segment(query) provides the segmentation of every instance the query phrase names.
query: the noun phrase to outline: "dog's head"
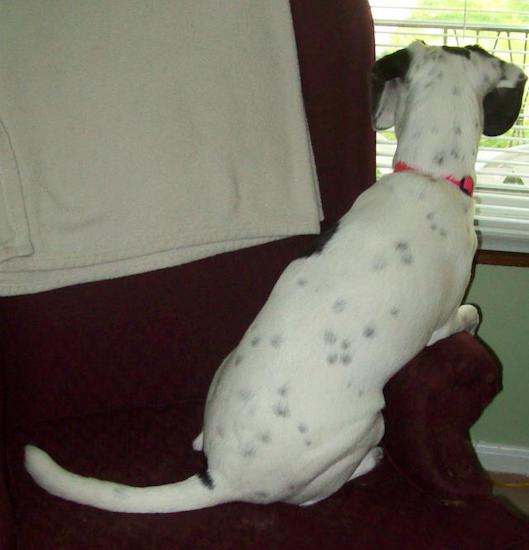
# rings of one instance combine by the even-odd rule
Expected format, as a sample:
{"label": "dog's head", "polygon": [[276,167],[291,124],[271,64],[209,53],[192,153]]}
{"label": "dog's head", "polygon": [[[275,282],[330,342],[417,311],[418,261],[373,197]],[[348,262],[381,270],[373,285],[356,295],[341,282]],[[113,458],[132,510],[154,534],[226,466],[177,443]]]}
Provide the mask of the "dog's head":
{"label": "dog's head", "polygon": [[428,46],[418,41],[403,49],[379,59],[373,66],[371,77],[372,93],[372,118],[374,129],[383,130],[395,125],[397,132],[401,121],[406,115],[407,98],[419,96],[433,98],[438,97],[439,103],[436,107],[440,109],[450,108],[448,102],[472,99],[479,103],[481,114],[482,130],[485,135],[494,136],[506,132],[515,122],[521,107],[525,84],[527,77],[520,68],[513,64],[505,62],[495,57],[476,45],[463,47]]}

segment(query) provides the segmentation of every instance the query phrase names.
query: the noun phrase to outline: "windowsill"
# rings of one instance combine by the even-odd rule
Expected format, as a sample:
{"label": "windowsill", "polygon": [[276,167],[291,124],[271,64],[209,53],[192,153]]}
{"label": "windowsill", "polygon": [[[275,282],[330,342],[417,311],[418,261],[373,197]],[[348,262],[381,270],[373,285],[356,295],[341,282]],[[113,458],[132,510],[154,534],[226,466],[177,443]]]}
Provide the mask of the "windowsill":
{"label": "windowsill", "polygon": [[490,250],[478,250],[475,257],[475,263],[480,264],[498,265],[520,267],[529,267],[529,253],[510,252]]}

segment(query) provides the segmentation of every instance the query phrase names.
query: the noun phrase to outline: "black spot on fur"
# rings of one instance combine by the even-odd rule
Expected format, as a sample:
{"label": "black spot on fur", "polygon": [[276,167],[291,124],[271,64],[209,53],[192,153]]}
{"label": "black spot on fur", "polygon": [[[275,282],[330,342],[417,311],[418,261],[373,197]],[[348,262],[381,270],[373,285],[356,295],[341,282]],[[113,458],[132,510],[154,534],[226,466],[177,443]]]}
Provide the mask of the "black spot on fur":
{"label": "black spot on fur", "polygon": [[199,472],[198,471],[197,475],[204,486],[211,490],[215,489],[214,488],[214,482],[209,473],[207,470],[203,470]]}
{"label": "black spot on fur", "polygon": [[457,126],[454,129],[455,134],[457,135],[461,135],[462,133],[462,131],[461,127]]}
{"label": "black spot on fur", "polygon": [[409,250],[409,246],[408,242],[404,241],[400,241],[395,245],[395,249],[401,253],[401,262],[408,264],[412,263],[413,259],[413,257]]}
{"label": "black spot on fur", "polygon": [[299,278],[297,281],[297,285],[302,287],[307,285],[307,280],[303,278]]}
{"label": "black spot on fur", "polygon": [[395,317],[396,316],[398,315],[400,311],[399,309],[400,308],[394,307],[390,310],[390,314]]}
{"label": "black spot on fur", "polygon": [[494,56],[482,48],[478,45],[467,45],[469,46],[465,46],[465,49],[469,50],[485,57],[492,57]]}
{"label": "black spot on fur", "polygon": [[332,307],[333,311],[339,313],[344,311],[346,306],[346,301],[342,299],[339,299],[335,301]]}
{"label": "black spot on fur", "polygon": [[265,432],[258,435],[258,440],[263,443],[268,443],[271,441],[271,437],[269,433]]}
{"label": "black spot on fur", "polygon": [[380,271],[386,268],[387,266],[387,261],[381,258],[377,258],[373,263],[371,267],[371,270],[375,272]]}
{"label": "black spot on fur", "polygon": [[461,47],[443,46],[442,45],[442,49],[448,53],[461,56],[470,59],[470,52],[466,49]]}
{"label": "black spot on fur", "polygon": [[366,338],[372,338],[374,337],[376,332],[374,327],[372,326],[366,326],[363,331],[363,336]]}
{"label": "black spot on fur", "polygon": [[244,388],[239,390],[238,394],[241,401],[248,401],[252,398],[252,394],[253,395],[251,390],[247,388]]}
{"label": "black spot on fur", "polygon": [[337,362],[338,358],[338,354],[334,353],[335,354],[329,354],[327,357],[327,362],[330,364],[334,364]]}
{"label": "black spot on fur", "polygon": [[257,491],[255,494],[256,498],[261,499],[266,499],[270,496],[268,492],[264,491]]}
{"label": "black spot on fur", "polygon": [[243,450],[242,455],[247,458],[250,458],[255,456],[256,452],[255,446],[250,443],[245,446]]}
{"label": "black spot on fur", "polygon": [[335,333],[329,330],[325,332],[323,338],[324,338],[324,342],[328,344],[335,344],[337,340],[337,337]]}
{"label": "black spot on fur", "polygon": [[238,365],[242,362],[242,356],[238,355],[237,355],[234,360],[234,364],[237,366]]}
{"label": "black spot on fur", "polygon": [[327,244],[332,238],[337,231],[339,227],[339,222],[322,232],[316,237],[314,242],[311,248],[300,257],[309,257],[313,255],[320,254],[324,249]]}
{"label": "black spot on fur", "polygon": [[259,343],[261,339],[259,338],[261,337],[254,337],[251,341],[251,345],[254,347],[256,347]]}
{"label": "black spot on fur", "polygon": [[346,353],[341,355],[340,359],[342,363],[342,364],[347,365],[351,363],[352,362],[352,358],[351,354]]}
{"label": "black spot on fur", "polygon": [[285,402],[278,402],[274,405],[273,410],[274,414],[279,417],[286,418],[290,416],[290,411],[287,403]]}
{"label": "black spot on fur", "polygon": [[455,95],[460,95],[461,93],[461,89],[457,86],[453,86],[452,90],[452,94]]}
{"label": "black spot on fur", "polygon": [[443,153],[439,153],[434,156],[434,162],[436,162],[440,167],[444,162],[444,155]]}
{"label": "black spot on fur", "polygon": [[303,424],[299,424],[297,428],[300,433],[306,433],[308,430],[308,426],[302,423]]}
{"label": "black spot on fur", "polygon": [[280,387],[279,387],[277,391],[279,395],[284,397],[285,396],[288,394],[289,388],[286,384]]}
{"label": "black spot on fur", "polygon": [[341,343],[341,348],[345,350],[349,349],[351,344],[349,340],[343,340]]}
{"label": "black spot on fur", "polygon": [[279,348],[282,344],[284,340],[282,336],[280,335],[274,335],[270,340],[271,345],[275,348]]}

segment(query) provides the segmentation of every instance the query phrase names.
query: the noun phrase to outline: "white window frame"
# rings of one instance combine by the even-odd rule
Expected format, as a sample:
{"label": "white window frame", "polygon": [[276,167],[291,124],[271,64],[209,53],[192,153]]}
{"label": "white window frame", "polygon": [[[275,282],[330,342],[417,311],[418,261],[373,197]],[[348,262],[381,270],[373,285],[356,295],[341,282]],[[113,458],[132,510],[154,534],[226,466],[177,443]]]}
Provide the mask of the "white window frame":
{"label": "white window frame", "polygon": [[[475,194],[476,207],[475,224],[481,250],[488,250],[529,253],[529,84],[525,92],[524,103],[525,107],[513,129],[504,136],[497,138],[517,145],[505,149],[487,146],[487,138],[483,138],[479,148],[476,166],[477,178]],[[428,18],[403,22],[403,16],[407,17],[420,4],[420,0],[370,0],[375,26],[376,52],[377,58],[405,46],[417,37],[432,45],[460,46],[477,43],[501,58],[518,63],[529,75],[529,0],[526,12],[516,14],[527,21],[527,25],[480,24],[478,12],[465,9],[468,2],[461,0],[458,10],[461,16],[460,22],[436,21]],[[390,173],[392,159],[396,146],[394,137],[385,132],[377,134],[377,170],[379,174]],[[522,40],[523,58],[512,59],[511,46],[507,49],[498,46]],[[427,8],[441,20],[443,12],[455,11],[449,7]],[[525,184],[505,183],[505,178],[512,176]],[[505,10],[497,9],[498,17],[509,13]],[[401,31],[395,33],[397,26]]]}

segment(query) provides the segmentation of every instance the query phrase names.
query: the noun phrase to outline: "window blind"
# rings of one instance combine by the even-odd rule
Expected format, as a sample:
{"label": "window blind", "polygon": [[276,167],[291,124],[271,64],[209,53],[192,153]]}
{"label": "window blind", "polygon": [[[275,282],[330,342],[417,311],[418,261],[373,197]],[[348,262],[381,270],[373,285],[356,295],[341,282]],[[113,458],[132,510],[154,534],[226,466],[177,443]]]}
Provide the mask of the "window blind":
{"label": "window blind", "polygon": [[[414,40],[423,40],[429,45],[463,46],[471,44],[478,44],[501,59],[518,64],[529,75],[529,0],[446,0],[442,8],[436,0],[370,0],[375,26],[376,54],[377,58],[404,47]],[[524,252],[529,252],[529,107],[528,92],[526,88],[521,112],[514,126],[507,134],[496,137],[481,137],[476,166],[477,178],[475,223],[482,249]],[[394,132],[390,131],[377,133],[377,168],[379,175],[389,172],[396,145]]]}

